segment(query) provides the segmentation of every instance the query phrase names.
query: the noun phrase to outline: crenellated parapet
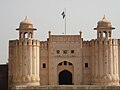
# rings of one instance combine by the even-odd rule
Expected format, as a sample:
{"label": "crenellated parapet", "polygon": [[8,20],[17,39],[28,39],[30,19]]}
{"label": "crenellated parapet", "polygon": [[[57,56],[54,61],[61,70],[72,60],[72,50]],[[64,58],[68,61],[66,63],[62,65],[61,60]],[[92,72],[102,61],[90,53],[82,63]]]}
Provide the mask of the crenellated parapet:
{"label": "crenellated parapet", "polygon": [[83,41],[82,45],[83,44],[82,46],[85,47],[89,47],[90,45],[90,41]]}
{"label": "crenellated parapet", "polygon": [[118,46],[120,46],[120,39],[116,39],[118,40]]}
{"label": "crenellated parapet", "polygon": [[93,39],[90,41],[83,41],[82,45],[83,44],[82,46],[85,47],[91,47],[97,45],[116,45],[120,44],[120,40],[116,39],[112,39],[106,40],[108,39],[102,40]]}
{"label": "crenellated parapet", "polygon": [[50,35],[49,41],[56,42],[72,42],[81,41],[83,39],[79,36],[81,35]]}
{"label": "crenellated parapet", "polygon": [[10,40],[9,43],[9,47],[13,47],[19,45],[26,45],[31,46],[29,45],[35,46],[33,45],[38,46],[40,46],[40,41],[39,40],[29,39],[17,40],[18,39],[14,40]]}
{"label": "crenellated parapet", "polygon": [[118,45],[118,39],[115,39],[103,40],[92,39],[90,42],[90,46],[101,45]]}
{"label": "crenellated parapet", "polygon": [[48,48],[48,42],[46,41],[40,41],[40,48],[44,49]]}

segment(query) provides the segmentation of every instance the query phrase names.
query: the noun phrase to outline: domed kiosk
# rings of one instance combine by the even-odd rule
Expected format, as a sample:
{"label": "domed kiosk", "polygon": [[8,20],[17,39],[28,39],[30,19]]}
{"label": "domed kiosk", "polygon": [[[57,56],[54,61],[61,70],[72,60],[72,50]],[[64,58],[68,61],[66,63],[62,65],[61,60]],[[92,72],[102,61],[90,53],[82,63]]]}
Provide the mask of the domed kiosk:
{"label": "domed kiosk", "polygon": [[19,34],[20,36],[18,37],[23,38],[33,38],[33,31],[36,30],[37,30],[37,29],[33,27],[33,23],[27,18],[27,15],[24,20],[20,22],[19,28],[15,29],[18,30],[19,30]]}
{"label": "domed kiosk", "polygon": [[103,20],[98,21],[96,29],[95,27],[94,30],[97,30],[97,39],[107,39],[111,38],[112,30],[116,28],[112,27],[112,25],[110,21],[105,17],[105,14],[103,18],[101,19]]}
{"label": "domed kiosk", "polygon": [[112,25],[110,21],[104,16],[102,19],[103,20],[98,21],[97,26],[97,27],[93,29],[96,30],[97,30],[97,39],[95,39],[92,43],[91,41],[92,46],[91,44],[92,49],[91,56],[93,56],[91,61],[93,66],[94,66],[92,70],[94,71],[94,74],[92,76],[92,84],[97,85],[119,85],[118,67],[118,43],[117,39],[113,39],[111,38],[112,34],[112,30],[115,29]]}

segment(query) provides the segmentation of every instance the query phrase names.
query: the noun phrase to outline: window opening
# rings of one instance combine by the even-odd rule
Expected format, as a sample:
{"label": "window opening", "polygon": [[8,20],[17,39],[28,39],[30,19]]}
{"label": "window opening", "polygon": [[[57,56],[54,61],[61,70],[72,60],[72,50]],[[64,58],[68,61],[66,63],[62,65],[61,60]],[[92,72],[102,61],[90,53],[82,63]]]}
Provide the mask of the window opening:
{"label": "window opening", "polygon": [[88,63],[85,63],[85,68],[88,68]]}
{"label": "window opening", "polygon": [[24,34],[24,38],[28,38],[28,33],[26,31]]}
{"label": "window opening", "polygon": [[56,53],[59,54],[60,54],[60,50],[56,50]]}
{"label": "window opening", "polygon": [[104,30],[103,35],[103,37],[107,37],[107,34]]}
{"label": "window opening", "polygon": [[72,65],[72,63],[69,63],[69,65]]}
{"label": "window opening", "polygon": [[67,61],[64,61],[64,65],[67,65]]}
{"label": "window opening", "polygon": [[72,55],[74,52],[74,50],[71,50]]}
{"label": "window opening", "polygon": [[101,32],[99,32],[99,37],[101,37]]}
{"label": "window opening", "polygon": [[63,50],[63,54],[67,54],[67,50]]}
{"label": "window opening", "polygon": [[59,65],[62,65],[62,63],[59,63]]}
{"label": "window opening", "polygon": [[43,64],[43,68],[46,68],[46,64],[44,62]]}

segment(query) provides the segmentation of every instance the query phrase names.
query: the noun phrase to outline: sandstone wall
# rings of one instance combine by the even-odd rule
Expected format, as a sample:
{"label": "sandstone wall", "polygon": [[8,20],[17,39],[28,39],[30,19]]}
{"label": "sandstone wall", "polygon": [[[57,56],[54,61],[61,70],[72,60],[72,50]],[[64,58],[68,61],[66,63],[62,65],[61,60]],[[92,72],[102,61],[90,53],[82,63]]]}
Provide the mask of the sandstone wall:
{"label": "sandstone wall", "polygon": [[92,84],[97,84],[101,85],[99,84],[114,85],[119,85],[118,69],[118,43],[116,39],[110,39],[108,40],[92,40],[91,43],[91,51],[92,49],[91,56],[92,56],[91,59],[91,64],[92,68],[91,66],[92,70],[91,68],[92,72],[91,70],[92,74]]}
{"label": "sandstone wall", "polygon": [[9,86],[10,84],[15,85],[39,85],[39,50],[40,42],[36,40],[30,39],[21,39],[19,40],[13,40],[9,41]]}
{"label": "sandstone wall", "polygon": [[[49,81],[48,83],[49,79],[49,72],[48,74],[49,68],[49,63],[48,59],[49,61],[48,56],[48,42],[46,41],[41,41],[40,44],[40,84],[43,85],[49,85]],[[44,67],[44,65],[45,65],[45,66]]]}
{"label": "sandstone wall", "polygon": [[[73,82],[72,83],[76,85],[78,85],[82,83],[82,48],[81,50],[82,44],[82,40],[79,35],[61,35],[63,36],[57,35],[50,35],[49,42],[49,84],[52,85],[58,85],[59,83],[58,77],[60,72],[61,71],[66,69],[67,70],[71,72],[72,74],[73,80],[72,80]],[[58,67],[61,62],[65,62],[64,61],[72,63],[73,66],[66,65],[62,66],[65,68],[62,68]],[[71,53],[71,50],[74,50],[74,53]],[[60,51],[58,55],[57,50],[59,50]],[[66,52],[68,53],[64,53],[64,51]],[[53,77],[55,78],[50,78]]]}

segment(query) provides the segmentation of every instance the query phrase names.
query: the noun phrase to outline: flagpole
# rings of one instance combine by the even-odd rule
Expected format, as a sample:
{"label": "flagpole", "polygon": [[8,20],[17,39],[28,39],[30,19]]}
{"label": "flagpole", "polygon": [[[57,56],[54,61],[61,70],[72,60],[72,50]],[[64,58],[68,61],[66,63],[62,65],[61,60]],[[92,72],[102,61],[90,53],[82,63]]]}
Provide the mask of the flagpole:
{"label": "flagpole", "polygon": [[67,17],[66,12],[66,7],[65,10],[65,36],[66,34],[66,15]]}
{"label": "flagpole", "polygon": [[66,31],[67,27],[66,22],[66,8],[64,8],[64,10],[61,15],[63,16],[63,19],[65,19],[65,30],[64,34],[66,35]]}

